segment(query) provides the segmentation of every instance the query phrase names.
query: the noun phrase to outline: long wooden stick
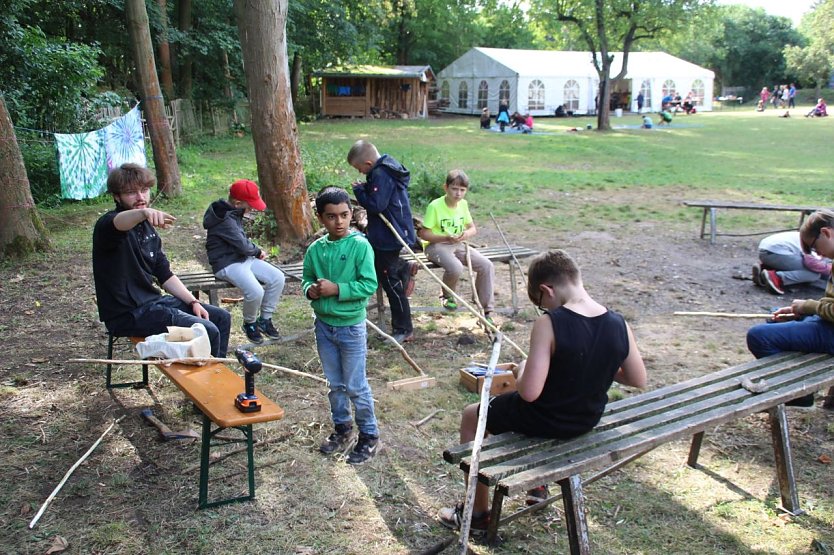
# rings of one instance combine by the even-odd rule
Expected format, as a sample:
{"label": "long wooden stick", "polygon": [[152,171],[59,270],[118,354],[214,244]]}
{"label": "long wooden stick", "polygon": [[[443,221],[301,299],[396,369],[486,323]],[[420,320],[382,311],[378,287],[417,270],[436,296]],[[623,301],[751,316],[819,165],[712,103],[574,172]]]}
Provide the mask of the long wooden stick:
{"label": "long wooden stick", "polygon": [[[81,358],[66,360],[67,363],[113,364],[127,364],[136,365],[140,364],[163,365],[168,365],[178,363],[190,364],[223,362],[221,363],[238,363],[237,359],[225,358],[217,358],[183,357],[185,358],[163,359],[156,360],[148,359],[129,359],[125,360],[109,359],[89,359]],[[322,377],[280,366],[262,362],[263,367],[274,369],[288,374],[312,379],[326,384],[327,380]]]}
{"label": "long wooden stick", "polygon": [[43,504],[33,519],[28,525],[29,529],[33,529],[49,505],[54,499],[58,493],[75,470],[85,461],[117,423],[121,421],[127,415],[123,415],[114,421],[101,435],[98,439],[78,461],[67,471],[62,479]]}
{"label": "long wooden stick", "polygon": [[486,422],[490,395],[491,383],[500,354],[503,334],[499,331],[494,339],[492,353],[488,365],[481,391],[478,421],[471,455],[466,496],[462,518],[459,543],[462,555],[467,553],[469,535],[475,495],[478,482],[479,460],[483,440],[486,430]]}
{"label": "long wooden stick", "polygon": [[398,349],[405,360],[410,365],[423,376],[427,376],[425,373],[409,355],[403,346],[399,343],[391,336],[382,331],[382,330],[370,321],[370,319],[366,319],[366,324],[379,334]]}
{"label": "long wooden stick", "polygon": [[737,318],[773,318],[773,313],[766,314],[758,313],[732,313],[710,312],[696,312],[676,311],[673,315],[680,316],[707,316],[714,317]]}
{"label": "long wooden stick", "polygon": [[[480,315],[485,316],[485,312],[479,298],[476,286],[476,280],[473,269],[471,259],[471,249],[468,242],[464,242],[465,250],[465,255],[470,283],[472,294],[472,298],[476,306]],[[490,335],[490,330],[481,324],[487,334]]]}
{"label": "long wooden stick", "polygon": [[524,270],[515,254],[506,237],[496,220],[491,211],[490,216],[504,243],[521,274],[521,275],[526,283],[526,275]]}
{"label": "long wooden stick", "polygon": [[[478,313],[478,311],[444,283],[441,279],[432,272],[428,267],[414,252],[400,236],[387,218],[381,214],[378,215],[389,228],[402,245],[412,257],[435,281],[439,283],[443,290],[451,295],[461,304],[479,319],[480,322],[496,333],[500,333],[500,329],[490,322],[484,317]],[[520,353],[523,358],[527,358],[527,353],[516,344],[508,338],[504,338],[506,342]]]}

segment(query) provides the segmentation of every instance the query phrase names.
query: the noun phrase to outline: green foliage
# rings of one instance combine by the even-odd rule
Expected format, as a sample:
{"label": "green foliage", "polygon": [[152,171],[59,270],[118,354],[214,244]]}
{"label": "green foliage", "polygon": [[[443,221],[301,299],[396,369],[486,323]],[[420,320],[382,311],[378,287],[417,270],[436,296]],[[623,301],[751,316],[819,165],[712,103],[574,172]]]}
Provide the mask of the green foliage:
{"label": "green foliage", "polygon": [[27,132],[20,132],[18,138],[33,199],[39,206],[53,206],[60,202],[60,181],[55,146],[50,142],[42,140],[36,134]]}

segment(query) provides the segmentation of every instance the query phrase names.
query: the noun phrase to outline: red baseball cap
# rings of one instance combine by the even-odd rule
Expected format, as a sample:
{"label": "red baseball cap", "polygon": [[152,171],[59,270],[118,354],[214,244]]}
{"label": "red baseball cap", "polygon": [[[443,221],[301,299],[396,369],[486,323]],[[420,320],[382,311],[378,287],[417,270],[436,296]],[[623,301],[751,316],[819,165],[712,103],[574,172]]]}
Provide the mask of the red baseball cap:
{"label": "red baseball cap", "polygon": [[248,203],[254,210],[262,211],[266,209],[266,205],[260,196],[258,185],[251,180],[241,179],[236,181],[231,185],[229,194],[231,198]]}

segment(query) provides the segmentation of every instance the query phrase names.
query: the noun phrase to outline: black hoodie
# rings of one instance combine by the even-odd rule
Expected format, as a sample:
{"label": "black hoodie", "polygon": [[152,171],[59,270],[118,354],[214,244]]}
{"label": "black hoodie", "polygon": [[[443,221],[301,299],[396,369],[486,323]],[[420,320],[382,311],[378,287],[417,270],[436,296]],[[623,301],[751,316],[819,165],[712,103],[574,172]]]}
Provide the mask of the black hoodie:
{"label": "black hoodie", "polygon": [[244,208],[237,209],[230,204],[226,200],[220,199],[209,206],[204,215],[203,226],[207,231],[206,250],[212,270],[215,274],[230,264],[242,262],[249,257],[257,257],[261,250],[245,234],[242,223]]}

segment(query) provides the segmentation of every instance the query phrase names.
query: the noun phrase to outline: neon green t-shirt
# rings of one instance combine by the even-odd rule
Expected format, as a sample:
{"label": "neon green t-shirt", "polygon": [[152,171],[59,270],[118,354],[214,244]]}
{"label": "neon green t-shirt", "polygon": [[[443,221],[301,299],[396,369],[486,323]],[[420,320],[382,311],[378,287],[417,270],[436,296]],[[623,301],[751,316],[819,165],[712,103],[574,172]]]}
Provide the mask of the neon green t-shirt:
{"label": "neon green t-shirt", "polygon": [[423,223],[424,227],[430,229],[433,233],[447,235],[460,235],[473,220],[469,211],[467,201],[462,198],[454,209],[447,206],[444,196],[433,201],[428,205]]}

